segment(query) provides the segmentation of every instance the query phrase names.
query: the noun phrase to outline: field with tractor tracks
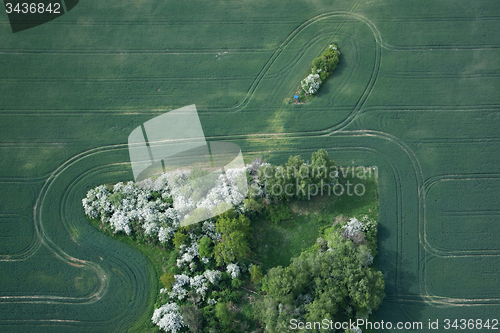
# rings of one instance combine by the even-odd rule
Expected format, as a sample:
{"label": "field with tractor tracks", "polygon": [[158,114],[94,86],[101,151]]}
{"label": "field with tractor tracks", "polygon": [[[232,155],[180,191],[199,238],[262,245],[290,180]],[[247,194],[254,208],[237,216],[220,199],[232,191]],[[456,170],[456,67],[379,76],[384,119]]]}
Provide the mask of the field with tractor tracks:
{"label": "field with tractor tracks", "polygon": [[[132,247],[99,233],[86,220],[80,200],[96,185],[133,180],[126,140],[133,129],[151,118],[180,107],[196,104],[207,141],[232,141],[241,147],[246,162],[260,156],[273,163],[283,163],[291,155],[307,156],[322,147],[339,166],[378,166],[379,252],[376,267],[385,274],[387,296],[375,316],[378,322],[422,322],[426,333],[428,320],[461,319],[497,320],[500,312],[500,219],[500,93],[500,4],[497,0],[463,1],[296,1],[232,1],[86,0],[58,19],[20,33],[12,33],[6,13],[0,15],[0,332],[138,332],[150,320],[160,281],[149,259]],[[318,55],[333,41],[341,50],[341,63],[310,104],[286,104]]]}

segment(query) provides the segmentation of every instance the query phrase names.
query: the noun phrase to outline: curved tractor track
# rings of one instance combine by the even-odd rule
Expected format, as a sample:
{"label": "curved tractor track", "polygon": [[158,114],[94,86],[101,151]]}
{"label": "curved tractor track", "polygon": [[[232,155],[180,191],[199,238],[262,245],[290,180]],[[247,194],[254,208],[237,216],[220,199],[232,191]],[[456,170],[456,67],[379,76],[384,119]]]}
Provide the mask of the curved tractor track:
{"label": "curved tractor track", "polygon": [[[395,221],[397,235],[396,247],[397,251],[396,272],[392,285],[398,286],[404,283],[401,279],[401,267],[404,260],[403,255],[409,242],[415,242],[418,246],[417,265],[419,288],[420,294],[411,294],[396,290],[393,294],[388,296],[388,302],[424,304],[438,307],[455,306],[474,306],[488,304],[500,304],[500,298],[449,298],[430,294],[425,281],[425,266],[429,255],[436,257],[459,257],[473,255],[499,255],[498,251],[462,251],[450,252],[433,246],[428,242],[426,232],[426,195],[435,184],[450,179],[461,179],[483,177],[499,178],[499,174],[443,175],[425,179],[419,159],[407,143],[391,134],[382,131],[353,129],[353,125],[361,113],[373,110],[385,111],[389,108],[376,107],[362,108],[372,92],[379,74],[382,58],[382,49],[397,51],[427,51],[435,49],[482,49],[482,45],[472,46],[391,46],[383,40],[379,30],[371,21],[362,15],[351,12],[332,12],[316,16],[306,21],[293,30],[283,41],[255,77],[244,97],[237,105],[226,109],[200,110],[203,115],[239,112],[245,109],[264,77],[268,76],[271,67],[296,36],[306,28],[320,21],[336,17],[363,22],[371,31],[375,42],[374,63],[367,83],[348,116],[338,123],[321,130],[292,132],[260,133],[241,135],[227,135],[207,137],[208,140],[232,140],[241,141],[258,139],[272,147],[271,143],[278,138],[295,141],[310,141],[313,146],[316,142],[331,143],[330,151],[357,151],[375,155],[373,159],[387,165],[390,175],[384,175],[394,182],[391,194],[395,197],[385,200],[392,200],[394,211],[387,214]],[[50,197],[51,186],[66,173],[89,157],[118,150],[126,150],[128,145],[118,144],[89,149],[69,159],[48,176],[37,198],[33,211],[36,236],[31,244],[20,254],[0,257],[0,261],[23,261],[34,255],[41,246],[47,247],[57,258],[70,265],[91,272],[96,276],[99,282],[94,291],[83,297],[70,297],[41,295],[21,296],[17,295],[0,297],[0,303],[91,304],[99,301],[106,295],[110,281],[110,272],[97,262],[79,259],[66,252],[53,241],[44,228],[43,209]],[[72,180],[64,190],[64,199],[85,178],[115,167],[122,168],[126,161],[94,166]],[[65,201],[59,211],[61,222],[70,238],[73,230],[78,229],[80,221],[68,220],[65,216]],[[78,324],[83,322],[76,320],[24,320],[24,322],[59,324]],[[404,236],[409,223],[417,221],[414,238]],[[126,269],[126,274],[134,284],[135,291],[139,289],[137,278],[132,269]],[[119,258],[113,258],[122,267],[127,268],[127,262]],[[401,310],[407,318],[415,317],[401,305]],[[87,247],[85,250],[97,256],[100,254]],[[307,151],[315,149],[293,149],[289,152]],[[129,110],[122,114],[137,114],[136,110]],[[74,242],[83,247],[87,245],[72,238]],[[279,75],[286,72],[287,68],[271,75]],[[396,153],[401,157],[397,161],[392,158]],[[498,48],[498,46],[485,45],[484,48]],[[283,110],[286,105],[280,105],[279,110]],[[342,141],[337,144],[333,139]],[[10,323],[9,319],[1,322]]]}

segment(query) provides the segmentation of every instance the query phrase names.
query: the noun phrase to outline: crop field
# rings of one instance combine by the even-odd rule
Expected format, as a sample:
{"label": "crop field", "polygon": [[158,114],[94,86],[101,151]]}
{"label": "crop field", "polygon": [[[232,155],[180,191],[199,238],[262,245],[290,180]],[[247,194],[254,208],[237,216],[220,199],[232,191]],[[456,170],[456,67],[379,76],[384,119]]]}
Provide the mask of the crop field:
{"label": "crop field", "polygon": [[[289,156],[300,154],[306,160],[312,152],[324,147],[339,166],[376,166],[378,170],[379,222],[378,268],[385,274],[387,296],[376,314],[377,321],[421,321],[427,333],[428,319],[497,319],[500,312],[500,209],[500,61],[500,3],[496,0],[349,1],[345,0],[235,1],[85,0],[66,14],[41,26],[13,34],[2,6],[0,17],[0,332],[138,332],[150,320],[159,285],[156,270],[146,256],[128,245],[99,233],[86,219],[80,202],[90,188],[106,183],[133,180],[126,140],[133,129],[146,121],[175,108],[196,104],[207,141],[231,141],[239,145],[247,162],[260,155],[272,163],[284,163]],[[333,75],[309,104],[286,104],[315,59],[331,41],[339,46],[342,60]],[[289,238],[284,260],[293,255],[294,238]],[[349,213],[332,207],[325,214]]]}

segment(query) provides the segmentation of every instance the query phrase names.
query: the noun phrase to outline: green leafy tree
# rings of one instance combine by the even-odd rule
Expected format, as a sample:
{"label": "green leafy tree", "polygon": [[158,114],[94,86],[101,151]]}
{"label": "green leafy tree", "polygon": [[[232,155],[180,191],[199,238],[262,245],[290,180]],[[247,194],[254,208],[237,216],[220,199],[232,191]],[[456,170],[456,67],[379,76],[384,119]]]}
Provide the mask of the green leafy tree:
{"label": "green leafy tree", "polygon": [[323,82],[327,80],[335,70],[337,66],[340,61],[340,53],[338,50],[336,45],[332,44],[322,53],[320,57],[314,59],[312,63],[312,73],[319,73],[320,78]]}
{"label": "green leafy tree", "polygon": [[175,278],[173,274],[166,272],[160,278],[160,280],[166,289],[170,290],[172,285],[175,281]]}
{"label": "green leafy tree", "polygon": [[183,318],[184,323],[188,326],[190,331],[194,333],[200,332],[203,327],[202,325],[203,315],[202,313],[196,306],[192,305],[185,305],[180,308],[180,312]]}
{"label": "green leafy tree", "polygon": [[285,165],[286,174],[286,178],[292,180],[292,182],[294,182],[297,176],[300,169],[304,164],[304,161],[299,154],[295,156],[290,156],[286,164]]}
{"label": "green leafy tree", "polygon": [[286,182],[285,176],[286,172],[285,168],[281,165],[276,166],[272,165],[268,165],[262,169],[266,170],[261,173],[261,183],[265,184],[265,189],[266,194],[273,198],[277,200],[288,199],[283,189],[285,188]]}
{"label": "green leafy tree", "polygon": [[261,269],[259,265],[253,265],[250,269],[251,282],[254,284],[259,284],[261,281],[263,277],[263,274]]}
{"label": "green leafy tree", "polygon": [[177,249],[182,245],[185,244],[186,238],[187,240],[187,235],[186,235],[180,231],[177,231],[173,239],[173,243]]}
{"label": "green leafy tree", "polygon": [[244,283],[243,281],[237,278],[231,280],[231,286],[236,289],[241,287]]}
{"label": "green leafy tree", "polygon": [[329,159],[327,150],[321,149],[312,154],[311,161],[312,173],[314,173],[313,177],[318,179],[318,184],[320,179],[328,181],[332,181],[329,176],[330,167],[335,164]]}
{"label": "green leafy tree", "polygon": [[321,292],[316,296],[312,303],[310,303],[306,306],[307,312],[306,316],[306,320],[311,322],[320,321],[324,319],[333,320],[335,316],[339,310],[339,303],[343,300],[343,295],[337,292],[335,288],[331,288]]}
{"label": "green leafy tree", "polygon": [[123,194],[120,192],[115,192],[117,193],[113,193],[109,198],[110,202],[116,207],[118,207],[122,202],[123,198]]}
{"label": "green leafy tree", "polygon": [[317,57],[319,58],[315,58],[312,63],[314,72],[315,71],[319,69],[324,70],[326,69],[327,62],[326,64],[326,58],[322,57]]}
{"label": "green leafy tree", "polygon": [[380,271],[376,271],[372,269],[362,269],[363,273],[360,279],[351,282],[349,286],[349,296],[351,297],[353,305],[359,310],[365,310],[369,308],[373,310],[377,309],[385,295],[384,289],[385,285],[382,273]]}
{"label": "green leafy tree", "polygon": [[281,266],[277,266],[270,269],[267,274],[264,282],[265,286],[263,289],[268,292],[269,295],[276,300],[281,303],[290,303],[293,298],[293,289],[294,285],[293,276],[289,274],[289,270]]}
{"label": "green leafy tree", "polygon": [[360,245],[359,245],[357,249],[358,251],[357,257],[359,261],[360,265],[365,266],[363,267],[370,266],[373,262],[373,257],[367,245],[362,244]]}
{"label": "green leafy tree", "polygon": [[219,216],[216,222],[216,229],[222,236],[222,241],[216,244],[214,251],[215,258],[219,266],[223,263],[227,264],[237,260],[247,257],[250,253],[250,249],[248,241],[250,234],[250,221],[245,215],[240,215],[236,218],[231,218],[227,213]]}
{"label": "green leafy tree", "polygon": [[228,308],[228,304],[221,302],[220,302],[216,304],[215,309],[215,315],[226,332],[230,329],[232,323],[233,323],[235,316],[234,312],[233,312]]}
{"label": "green leafy tree", "polygon": [[205,257],[209,258],[213,256],[213,242],[209,237],[205,236],[198,241],[199,247],[199,254],[201,258]]}
{"label": "green leafy tree", "polygon": [[267,294],[255,304],[256,318],[263,322],[268,332],[289,332],[289,318],[296,318],[296,311],[303,313],[305,321],[316,322],[326,319],[337,321],[353,318],[355,312],[347,313],[345,309],[351,308],[358,313],[367,313],[369,309],[376,310],[385,296],[383,276],[381,272],[360,264],[360,254],[368,254],[368,246],[362,245],[358,247],[350,240],[342,237],[342,229],[331,227],[324,231],[322,236],[329,250],[319,251],[314,247],[305,251],[298,257],[293,259],[290,265],[286,269],[280,266],[270,269],[263,279],[262,289]]}
{"label": "green leafy tree", "polygon": [[291,214],[290,210],[287,205],[282,204],[271,210],[270,217],[272,223],[278,224],[282,221],[283,221],[287,220],[291,218]]}
{"label": "green leafy tree", "polygon": [[246,211],[248,212],[253,216],[261,212],[263,205],[257,201],[258,200],[251,198],[247,198],[249,199],[244,199],[243,201]]}

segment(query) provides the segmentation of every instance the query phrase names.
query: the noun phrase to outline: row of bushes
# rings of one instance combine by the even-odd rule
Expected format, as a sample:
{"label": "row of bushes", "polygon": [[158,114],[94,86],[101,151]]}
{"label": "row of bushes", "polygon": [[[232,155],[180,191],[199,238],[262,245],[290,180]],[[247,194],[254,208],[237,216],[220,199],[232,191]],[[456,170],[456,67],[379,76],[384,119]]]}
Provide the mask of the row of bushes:
{"label": "row of bushes", "polygon": [[336,44],[330,44],[328,48],[322,53],[320,57],[314,59],[312,63],[312,68],[311,72],[305,79],[301,81],[301,86],[303,90],[306,94],[315,94],[319,89],[322,83],[326,81],[330,76],[336,68],[340,60],[340,53]]}

